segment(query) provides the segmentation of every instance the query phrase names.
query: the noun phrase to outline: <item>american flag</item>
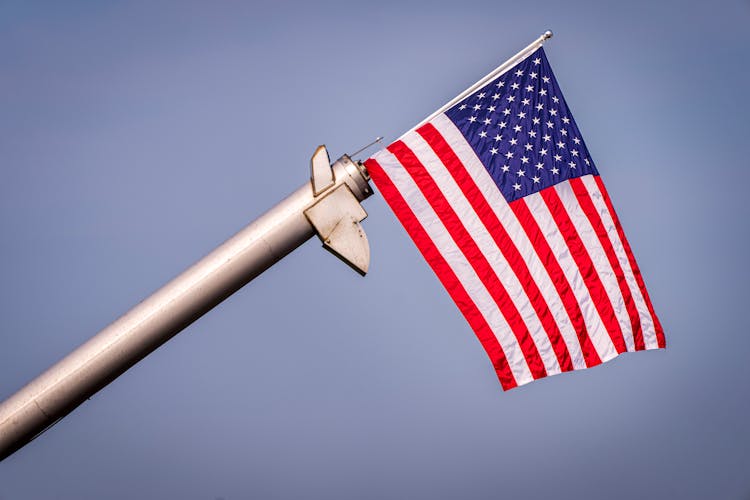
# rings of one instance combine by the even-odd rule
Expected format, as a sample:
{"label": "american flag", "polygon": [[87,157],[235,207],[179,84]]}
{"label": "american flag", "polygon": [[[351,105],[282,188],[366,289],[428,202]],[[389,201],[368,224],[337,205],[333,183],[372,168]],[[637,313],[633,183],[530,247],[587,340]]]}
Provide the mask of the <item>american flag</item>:
{"label": "american flag", "polygon": [[552,374],[592,367],[627,351],[663,348],[666,341],[638,268],[606,190],[541,47],[505,73],[369,158],[365,164],[375,183],[473,329],[490,358],[502,385],[506,390]]}

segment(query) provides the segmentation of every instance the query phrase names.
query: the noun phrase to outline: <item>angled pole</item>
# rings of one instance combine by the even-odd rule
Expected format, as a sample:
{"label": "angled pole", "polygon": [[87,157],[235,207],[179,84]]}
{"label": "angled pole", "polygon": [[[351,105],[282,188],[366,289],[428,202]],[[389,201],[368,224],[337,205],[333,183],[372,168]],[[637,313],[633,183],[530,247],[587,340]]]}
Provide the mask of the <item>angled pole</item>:
{"label": "angled pole", "polygon": [[331,166],[325,146],[320,146],[311,159],[311,180],[278,204],[36,378],[0,405],[0,461],[10,455],[50,427],[139,361],[317,233],[325,247],[361,274],[365,274],[369,264],[369,247],[360,223],[367,215],[359,203],[373,193],[365,167],[344,155]]}
{"label": "angled pole", "polygon": [[553,35],[552,31],[547,30],[530,44],[490,72],[423,120],[403,134],[402,137],[425,124],[454,105],[486,84],[506,72],[520,61],[542,46],[546,40],[550,39]]}

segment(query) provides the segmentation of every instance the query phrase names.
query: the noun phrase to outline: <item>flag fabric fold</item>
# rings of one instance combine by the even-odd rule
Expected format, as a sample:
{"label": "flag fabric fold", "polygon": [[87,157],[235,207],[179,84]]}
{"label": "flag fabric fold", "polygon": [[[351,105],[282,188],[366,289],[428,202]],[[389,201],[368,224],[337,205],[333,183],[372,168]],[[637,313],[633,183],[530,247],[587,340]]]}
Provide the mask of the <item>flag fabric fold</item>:
{"label": "flag fabric fold", "polygon": [[502,386],[506,390],[549,375],[591,367],[627,351],[663,348],[666,343],[641,275],[605,187],[563,97],[542,48],[466,98],[364,161],[379,190],[465,317],[491,359]]}

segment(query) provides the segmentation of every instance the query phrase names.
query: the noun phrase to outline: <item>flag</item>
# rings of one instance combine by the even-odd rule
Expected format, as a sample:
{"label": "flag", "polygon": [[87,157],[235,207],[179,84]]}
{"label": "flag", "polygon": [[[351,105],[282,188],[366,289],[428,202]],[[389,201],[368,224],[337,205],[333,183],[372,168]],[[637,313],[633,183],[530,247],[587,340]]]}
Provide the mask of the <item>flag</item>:
{"label": "flag", "polygon": [[632,252],[608,194],[555,79],[542,47],[506,72],[364,161],[374,182],[468,322],[491,359],[502,386],[506,390],[549,375],[595,366],[624,352],[665,347],[665,339]]}

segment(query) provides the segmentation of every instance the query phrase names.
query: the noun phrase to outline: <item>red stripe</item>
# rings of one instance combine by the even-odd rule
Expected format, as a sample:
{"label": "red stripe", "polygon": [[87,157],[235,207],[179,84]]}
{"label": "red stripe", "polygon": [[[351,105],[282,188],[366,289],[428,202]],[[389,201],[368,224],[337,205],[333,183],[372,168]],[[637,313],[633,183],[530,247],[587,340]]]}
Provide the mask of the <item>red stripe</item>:
{"label": "red stripe", "polygon": [[570,183],[579,204],[592,226],[609,261],[617,280],[631,324],[633,333],[635,350],[644,350],[645,346],[640,318],[632,293],[627,282],[626,277],[600,215],[595,206],[581,178],[572,178]]}
{"label": "red stripe", "polygon": [[571,286],[556,257],[543,234],[538,224],[532,215],[524,199],[520,199],[509,204],[521,226],[525,232],[535,251],[545,268],[561,299],[578,337],[587,367],[596,366],[602,362],[594,346],[588,333],[580,306],[574,294]]}
{"label": "red stripe", "polygon": [[607,330],[617,352],[621,353],[627,351],[622,331],[609,298],[599,276],[587,251],[554,186],[542,190],[539,193],[547,206],[558,228],[566,243],[571,255],[574,259],[592,300]]}
{"label": "red stripe", "polygon": [[504,228],[487,201],[478,188],[464,166],[448,143],[432,124],[429,123],[417,130],[433,150],[452,176],[495,242],[519,281],[534,310],[539,318],[548,336],[562,371],[572,371],[574,367],[568,350],[559,328],[547,303],[532,276],[523,257]]}
{"label": "red stripe", "polygon": [[491,360],[504,391],[518,386],[503,350],[491,328],[454,273],[442,255],[420,223],[398,190],[376,160],[370,158],[365,163],[366,168],[385,199],[451,297],[475,333]]}
{"label": "red stripe", "polygon": [[661,325],[655,313],[642,276],[628,241],[627,240],[608,193],[599,175],[594,177],[596,182],[607,206],[617,229],[619,236],[628,258],[631,268],[651,316],[654,324],[658,347],[663,348],[666,346],[664,333]]}
{"label": "red stripe", "polygon": [[451,236],[490,294],[508,323],[520,346],[533,377],[537,379],[548,375],[545,366],[528,328],[512,300],[487,260],[437,185],[416,156],[402,141],[396,141],[387,148],[397,159],[410,175]]}

